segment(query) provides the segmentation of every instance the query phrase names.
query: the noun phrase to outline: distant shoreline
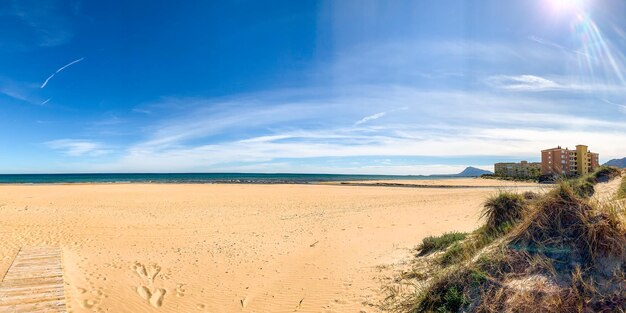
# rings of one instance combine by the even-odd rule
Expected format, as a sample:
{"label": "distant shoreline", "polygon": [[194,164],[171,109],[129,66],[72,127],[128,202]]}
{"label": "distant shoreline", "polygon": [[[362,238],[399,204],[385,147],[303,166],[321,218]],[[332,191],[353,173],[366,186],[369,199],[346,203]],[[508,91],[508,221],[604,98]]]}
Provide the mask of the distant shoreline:
{"label": "distant shoreline", "polygon": [[131,186],[148,185],[152,185],[156,186],[163,185],[186,185],[190,186],[199,185],[241,185],[274,186],[304,185],[311,186],[352,187],[406,188],[413,189],[487,189],[536,188],[540,184],[532,184],[520,182],[511,182],[505,181],[496,183],[492,180],[485,179],[477,177],[433,177],[429,179],[389,179],[379,180],[375,179],[353,180],[301,181],[281,181],[277,180],[259,181],[166,181],[117,181],[113,182],[105,181],[87,182],[89,181],[73,182],[39,182],[35,183],[21,182],[16,182],[8,183],[0,182],[0,186],[103,186],[122,186],[127,185]]}
{"label": "distant shoreline", "polygon": [[311,184],[339,182],[394,180],[417,180],[422,181],[468,178],[449,175],[416,176],[382,175],[320,174],[254,174],[232,173],[199,173],[177,174],[170,174],[0,174],[0,185],[31,185],[52,184],[56,185],[73,184],[189,184]]}
{"label": "distant shoreline", "polygon": [[418,184],[396,183],[372,183],[350,182],[342,182],[338,185],[347,186],[357,186],[380,187],[387,187],[410,188],[420,188],[439,189],[443,188],[448,189],[466,189],[471,188],[478,189],[509,188],[536,188],[536,185],[526,185],[504,186],[484,185],[486,186],[464,185],[428,185]]}

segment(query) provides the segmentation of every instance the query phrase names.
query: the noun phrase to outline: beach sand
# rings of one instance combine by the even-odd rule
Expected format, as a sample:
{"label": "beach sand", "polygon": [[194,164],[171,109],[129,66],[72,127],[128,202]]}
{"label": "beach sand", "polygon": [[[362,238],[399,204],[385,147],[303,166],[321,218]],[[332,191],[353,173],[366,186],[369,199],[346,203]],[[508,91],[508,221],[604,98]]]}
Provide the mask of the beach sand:
{"label": "beach sand", "polygon": [[[470,189],[371,187],[323,185],[116,184],[87,184],[83,185],[1,185],[0,193],[0,278],[6,272],[20,247],[49,245],[62,247],[67,305],[70,312],[377,312],[380,284],[377,279],[383,275],[385,266],[406,260],[414,246],[424,237],[451,231],[471,231],[479,226],[479,212],[486,197],[496,192],[496,188]],[[494,184],[493,180],[466,179],[454,180],[453,184]],[[441,180],[431,184],[450,184],[451,180]]]}

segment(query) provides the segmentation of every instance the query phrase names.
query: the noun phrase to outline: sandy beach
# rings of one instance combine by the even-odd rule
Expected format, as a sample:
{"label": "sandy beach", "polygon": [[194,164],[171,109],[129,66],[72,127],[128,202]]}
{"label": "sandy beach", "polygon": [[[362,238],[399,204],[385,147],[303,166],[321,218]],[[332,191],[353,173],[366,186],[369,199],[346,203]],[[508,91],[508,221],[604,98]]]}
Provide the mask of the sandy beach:
{"label": "sandy beach", "polygon": [[[20,248],[28,246],[58,246],[62,248],[67,305],[70,312],[376,312],[380,284],[377,278],[384,274],[383,266],[401,262],[409,256],[410,251],[423,237],[451,231],[470,231],[479,226],[479,212],[486,197],[496,192],[498,188],[412,188],[324,185],[117,184],[87,184],[79,185],[0,185],[0,278],[4,275]],[[446,184],[491,186],[497,181],[477,179],[428,181],[429,184]],[[530,189],[507,182],[497,182],[521,191]]]}

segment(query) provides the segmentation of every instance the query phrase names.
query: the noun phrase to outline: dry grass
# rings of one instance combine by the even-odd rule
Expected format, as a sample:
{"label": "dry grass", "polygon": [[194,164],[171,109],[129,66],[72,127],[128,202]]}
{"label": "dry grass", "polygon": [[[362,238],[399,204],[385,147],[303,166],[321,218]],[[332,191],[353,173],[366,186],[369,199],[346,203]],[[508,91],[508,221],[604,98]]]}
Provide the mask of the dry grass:
{"label": "dry grass", "polygon": [[618,189],[617,195],[617,199],[625,199],[626,197],[626,176],[624,177],[623,177],[620,185]]}
{"label": "dry grass", "polygon": [[446,233],[440,236],[429,236],[423,239],[422,243],[418,247],[420,257],[421,256],[429,254],[438,251],[444,250],[453,244],[459,241],[463,240],[467,237],[467,233],[451,232],[450,233]]}
{"label": "dry grass", "polygon": [[595,191],[594,187],[597,183],[602,182],[607,182],[622,175],[619,168],[608,166],[601,166],[593,172],[578,178],[566,180],[562,181],[561,183],[565,182],[571,186],[575,194],[580,197],[587,198],[592,197]]}
{"label": "dry grass", "polygon": [[[501,194],[489,199],[486,204],[487,225],[469,236],[466,240],[453,243],[442,254],[427,258],[426,267],[418,259],[416,264],[421,264],[420,270],[428,271],[429,275],[413,275],[422,278],[411,294],[388,299],[382,309],[396,312],[626,312],[626,230],[623,223],[623,212],[607,206],[592,204],[585,198],[578,195],[569,183],[561,183],[553,191],[534,199],[530,205],[521,195]],[[515,210],[505,210],[505,205]]]}
{"label": "dry grass", "polygon": [[498,229],[508,224],[514,223],[520,220],[526,212],[526,206],[525,199],[521,194],[510,192],[500,192],[499,194],[489,198],[484,205],[481,217],[486,218],[487,227],[492,230]]}
{"label": "dry grass", "polygon": [[557,260],[573,263],[580,262],[587,264],[595,261],[596,257],[622,254],[626,243],[625,233],[619,221],[615,216],[594,208],[589,202],[576,196],[571,187],[566,184],[560,184],[556,189],[549,193],[539,202],[526,220],[512,234],[511,246],[517,249],[523,249],[534,252],[542,252]]}
{"label": "dry grass", "polygon": [[601,166],[595,170],[591,175],[595,181],[595,183],[602,182],[607,182],[613,179],[618,177],[622,175],[622,170],[616,167],[610,166]]}

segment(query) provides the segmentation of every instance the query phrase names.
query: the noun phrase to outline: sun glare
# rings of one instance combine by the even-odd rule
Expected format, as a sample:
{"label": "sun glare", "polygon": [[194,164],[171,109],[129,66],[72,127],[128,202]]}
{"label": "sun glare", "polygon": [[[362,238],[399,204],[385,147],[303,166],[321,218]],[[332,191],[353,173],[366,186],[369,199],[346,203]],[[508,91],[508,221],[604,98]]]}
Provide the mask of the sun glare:
{"label": "sun glare", "polygon": [[581,10],[584,4],[584,0],[546,0],[548,1],[550,5],[552,10],[556,12],[561,12],[574,11]]}

